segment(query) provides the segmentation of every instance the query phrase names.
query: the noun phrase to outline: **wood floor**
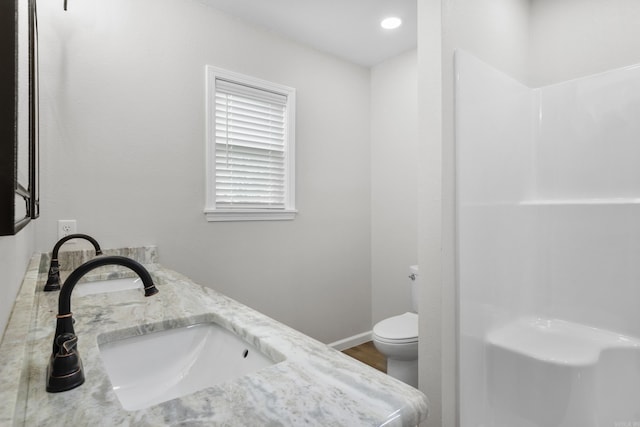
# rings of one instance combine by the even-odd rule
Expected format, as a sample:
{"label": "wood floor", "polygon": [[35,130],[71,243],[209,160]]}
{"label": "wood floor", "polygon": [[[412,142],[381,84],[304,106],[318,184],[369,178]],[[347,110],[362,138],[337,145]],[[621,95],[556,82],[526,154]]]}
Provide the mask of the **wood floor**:
{"label": "wood floor", "polygon": [[386,359],[375,347],[372,341],[362,344],[342,351],[346,354],[356,359],[385,373],[386,373]]}

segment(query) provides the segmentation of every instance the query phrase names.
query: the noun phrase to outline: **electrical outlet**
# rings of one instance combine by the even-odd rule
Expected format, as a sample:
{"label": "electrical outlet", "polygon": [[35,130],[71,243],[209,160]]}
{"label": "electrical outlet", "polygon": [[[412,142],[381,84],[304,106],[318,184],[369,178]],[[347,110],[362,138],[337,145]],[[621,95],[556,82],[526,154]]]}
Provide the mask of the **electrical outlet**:
{"label": "electrical outlet", "polygon": [[77,225],[76,220],[58,220],[58,240],[71,234],[75,234],[77,231]]}

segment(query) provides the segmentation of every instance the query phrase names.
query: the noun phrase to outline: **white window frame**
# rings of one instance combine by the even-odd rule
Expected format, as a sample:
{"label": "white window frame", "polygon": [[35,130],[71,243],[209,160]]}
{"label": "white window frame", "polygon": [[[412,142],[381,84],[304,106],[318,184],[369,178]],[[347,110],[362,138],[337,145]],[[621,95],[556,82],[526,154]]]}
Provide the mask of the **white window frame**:
{"label": "white window frame", "polygon": [[[297,211],[295,207],[295,89],[213,66],[206,65],[206,91],[207,95],[206,106],[206,135],[206,203],[204,211],[207,221],[245,221],[268,220],[291,220],[295,218]],[[287,98],[286,108],[285,153],[285,187],[284,208],[278,209],[234,208],[216,206],[216,174],[215,151],[216,139],[215,106],[216,82],[219,79],[283,95]]]}

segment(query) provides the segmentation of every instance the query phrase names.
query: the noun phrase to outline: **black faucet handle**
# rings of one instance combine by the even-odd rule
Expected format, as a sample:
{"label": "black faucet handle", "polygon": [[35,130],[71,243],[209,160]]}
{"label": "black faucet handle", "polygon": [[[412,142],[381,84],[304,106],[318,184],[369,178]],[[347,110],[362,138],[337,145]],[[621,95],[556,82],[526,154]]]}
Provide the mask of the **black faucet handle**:
{"label": "black faucet handle", "polygon": [[64,333],[57,337],[56,342],[59,347],[59,352],[58,354],[63,356],[71,354],[75,349],[77,345],[78,338],[75,334],[69,333]]}

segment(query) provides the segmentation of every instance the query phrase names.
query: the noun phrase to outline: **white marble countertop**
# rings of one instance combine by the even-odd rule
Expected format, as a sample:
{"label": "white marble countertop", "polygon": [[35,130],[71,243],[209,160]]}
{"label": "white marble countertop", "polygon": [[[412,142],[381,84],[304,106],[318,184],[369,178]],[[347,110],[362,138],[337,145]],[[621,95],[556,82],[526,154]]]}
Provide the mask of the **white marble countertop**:
{"label": "white marble countertop", "polygon": [[[131,290],[76,297],[72,295],[71,308],[74,315],[79,352],[83,360],[86,382],[78,388],[62,393],[45,392],[46,370],[54,332],[59,292],[43,293],[48,256],[37,254],[31,261],[0,348],[2,388],[0,392],[0,425],[55,426],[63,425],[158,426],[167,425],[212,426],[415,426],[427,417],[427,400],[423,393],[225,296],[209,288],[195,284],[185,276],[165,268],[155,262],[145,263],[161,293],[146,299],[141,290]],[[113,390],[98,351],[98,340],[107,335],[111,338],[146,332],[201,322],[212,320],[243,338],[265,354],[279,361],[284,354],[285,360],[251,374],[213,386],[189,395],[136,411],[124,411]]]}

